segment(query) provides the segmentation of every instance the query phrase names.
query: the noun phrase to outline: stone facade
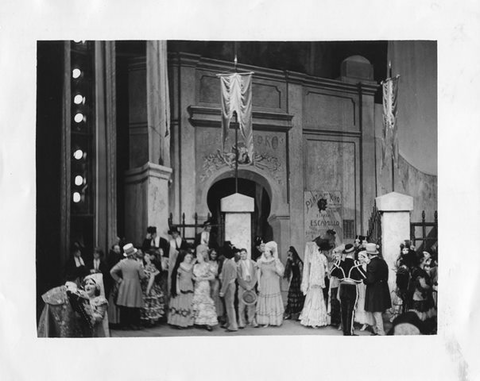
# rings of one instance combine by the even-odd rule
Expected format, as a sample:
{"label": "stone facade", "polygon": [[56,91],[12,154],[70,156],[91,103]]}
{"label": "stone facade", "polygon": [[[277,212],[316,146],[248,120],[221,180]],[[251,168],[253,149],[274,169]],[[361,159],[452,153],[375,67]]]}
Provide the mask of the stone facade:
{"label": "stone facade", "polygon": [[[273,237],[279,245],[280,257],[285,260],[287,247],[293,244],[302,254],[305,243],[305,192],[329,192],[341,198],[335,206],[340,239],[352,239],[355,233],[364,231],[375,196],[375,167],[374,146],[374,119],[373,96],[377,88],[371,81],[371,66],[363,60],[355,71],[356,78],[349,77],[349,69],[342,73],[342,80],[327,80],[294,73],[243,65],[239,71],[253,71],[253,122],[255,153],[253,164],[239,161],[239,177],[251,179],[264,186],[271,199],[271,209],[269,222],[273,229]],[[201,220],[208,215],[207,195],[210,187],[221,179],[234,176],[235,156],[232,150],[234,131],[232,127],[226,144],[222,147],[220,127],[220,84],[215,74],[229,72],[231,64],[203,58],[197,55],[180,53],[169,57],[171,89],[175,89],[171,95],[173,135],[171,145],[173,183],[170,189],[170,206],[174,216],[185,212],[188,220],[197,212]],[[348,225],[348,236],[344,236],[344,225]],[[347,69],[357,64],[346,62]]]}

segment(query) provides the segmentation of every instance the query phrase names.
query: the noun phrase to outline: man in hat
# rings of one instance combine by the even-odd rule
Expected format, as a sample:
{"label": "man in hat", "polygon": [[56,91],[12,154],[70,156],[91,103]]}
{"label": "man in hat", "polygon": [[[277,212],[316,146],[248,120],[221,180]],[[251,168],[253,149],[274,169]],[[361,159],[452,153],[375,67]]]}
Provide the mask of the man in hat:
{"label": "man in hat", "polygon": [[216,251],[218,248],[218,246],[216,234],[212,231],[212,221],[208,220],[204,222],[202,231],[196,235],[194,243],[195,248],[199,245],[206,245],[210,249],[214,248]]}
{"label": "man in hat", "polygon": [[110,271],[111,276],[119,285],[117,300],[117,304],[121,309],[121,321],[124,328],[136,329],[140,329],[140,311],[144,306],[141,282],[146,276],[143,268],[143,264],[136,260],[135,256],[137,251],[130,242],[123,247],[125,259],[117,263]]}
{"label": "man in hat", "polygon": [[247,249],[243,248],[240,251],[240,259],[237,266],[238,297],[238,325],[241,330],[246,326],[245,319],[245,310],[247,308],[248,324],[256,328],[258,327],[255,317],[256,307],[255,303],[247,306],[243,299],[243,292],[254,290],[255,286],[257,283],[257,272],[255,268],[255,262],[248,258]]}
{"label": "man in hat", "polygon": [[388,273],[389,271],[387,263],[383,259],[379,257],[379,252],[375,243],[367,243],[364,247],[369,258],[369,262],[367,266],[367,276],[364,282],[366,285],[365,311],[372,312],[375,322],[374,335],[385,335],[383,324],[383,318],[382,314],[388,309],[391,308],[391,301],[388,283]]}
{"label": "man in hat", "polygon": [[172,271],[174,267],[180,250],[188,250],[189,246],[185,239],[181,237],[177,227],[173,227],[167,232],[172,238],[169,245],[169,254],[168,277],[168,286],[167,295],[169,295],[171,284],[171,277]]}
{"label": "man in hat", "polygon": [[142,247],[143,252],[147,252],[151,250],[161,249],[162,253],[162,256],[169,257],[169,243],[166,239],[162,237],[157,235],[157,228],[154,226],[148,226],[146,237],[143,242]]}
{"label": "man in hat", "polygon": [[354,335],[353,321],[354,319],[354,308],[358,298],[357,289],[356,284],[362,282],[366,277],[366,275],[358,261],[354,260],[355,250],[353,244],[347,244],[342,252],[345,256],[344,261],[337,260],[333,266],[331,273],[331,275],[337,277],[340,282],[340,294],[342,322],[343,334],[346,336]]}

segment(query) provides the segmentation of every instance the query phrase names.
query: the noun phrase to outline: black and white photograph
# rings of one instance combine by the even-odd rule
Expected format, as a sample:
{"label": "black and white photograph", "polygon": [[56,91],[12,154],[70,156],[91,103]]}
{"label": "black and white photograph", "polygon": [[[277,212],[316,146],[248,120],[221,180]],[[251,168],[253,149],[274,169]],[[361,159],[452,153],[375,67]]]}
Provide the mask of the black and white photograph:
{"label": "black and white photograph", "polygon": [[[228,335],[337,335],[436,334],[438,274],[437,159],[437,41],[246,42],[224,41],[76,41],[39,41],[37,45],[37,110],[36,157],[37,189],[36,244],[38,337],[98,337]],[[71,301],[83,297],[85,312]]]}
{"label": "black and white photograph", "polygon": [[334,4],[294,3],[249,0],[237,5],[211,2],[146,3],[75,1],[70,4],[25,1],[0,6],[0,113],[4,121],[0,126],[0,239],[5,253],[0,278],[0,379],[81,380],[226,380],[359,379],[480,380],[475,348],[479,336],[477,292],[480,274],[477,250],[479,199],[478,109],[480,7],[474,4],[373,2],[369,8],[349,1]]}

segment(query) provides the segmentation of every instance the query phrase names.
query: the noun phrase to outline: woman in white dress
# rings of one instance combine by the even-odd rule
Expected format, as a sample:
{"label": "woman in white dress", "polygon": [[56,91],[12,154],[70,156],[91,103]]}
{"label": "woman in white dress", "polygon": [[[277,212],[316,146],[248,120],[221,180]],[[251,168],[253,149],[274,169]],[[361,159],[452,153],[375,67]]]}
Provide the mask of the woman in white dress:
{"label": "woman in white dress", "polygon": [[329,251],[333,246],[327,240],[318,239],[314,242],[308,242],[305,250],[303,278],[301,288],[302,291],[306,297],[303,309],[299,319],[302,325],[316,328],[328,325],[328,319],[325,301],[323,291],[325,287],[325,277],[327,273],[328,265],[327,259],[324,253]]}
{"label": "woman in white dress", "polygon": [[270,325],[275,326],[281,326],[283,322],[284,307],[280,287],[280,280],[284,273],[284,267],[278,258],[277,244],[273,241],[265,243],[265,250],[261,257],[257,260],[258,274],[258,292],[259,290],[256,312],[257,323],[266,327]]}
{"label": "woman in white dress", "polygon": [[197,264],[194,265],[193,272],[193,278],[195,282],[194,289],[194,294],[192,302],[192,307],[194,318],[194,323],[199,326],[204,326],[208,331],[212,331],[212,327],[218,324],[217,315],[215,308],[214,301],[211,297],[210,288],[210,281],[215,279],[210,266],[206,259],[208,256],[208,247],[205,245],[200,245],[196,247],[197,255]]}
{"label": "woman in white dress", "polygon": [[[358,298],[355,308],[354,318],[354,322],[358,323],[362,325],[360,331],[365,331],[369,327],[374,327],[374,319],[372,313],[365,310],[364,305],[365,307],[366,285],[362,282],[357,284],[357,288]],[[358,254],[358,259],[361,264],[364,271],[366,272],[368,258],[367,257],[366,251],[360,251]]]}

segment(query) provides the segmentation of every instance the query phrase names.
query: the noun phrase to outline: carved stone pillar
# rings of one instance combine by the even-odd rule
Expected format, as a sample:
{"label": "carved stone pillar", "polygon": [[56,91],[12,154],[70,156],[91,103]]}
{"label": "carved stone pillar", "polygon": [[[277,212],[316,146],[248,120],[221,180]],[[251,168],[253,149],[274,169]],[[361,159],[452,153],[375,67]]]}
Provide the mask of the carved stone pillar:
{"label": "carved stone pillar", "polygon": [[381,221],[382,241],[382,254],[389,267],[389,285],[390,291],[394,290],[396,286],[395,264],[400,252],[400,244],[405,240],[410,238],[410,214],[413,209],[413,197],[404,195],[396,192],[393,192],[376,198],[376,203],[378,211],[382,213]]}

